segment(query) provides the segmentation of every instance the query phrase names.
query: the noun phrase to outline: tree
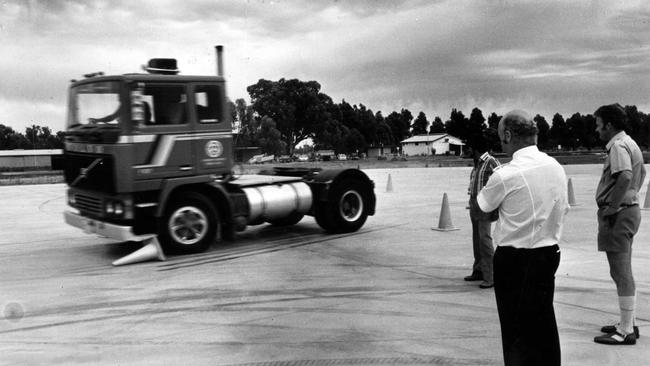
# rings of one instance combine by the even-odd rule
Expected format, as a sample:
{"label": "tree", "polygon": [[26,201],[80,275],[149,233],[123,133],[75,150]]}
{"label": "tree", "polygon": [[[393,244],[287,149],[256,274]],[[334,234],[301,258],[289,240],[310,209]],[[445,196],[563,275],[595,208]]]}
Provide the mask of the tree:
{"label": "tree", "polygon": [[235,137],[234,145],[239,147],[246,146],[253,146],[257,144],[257,137],[256,137],[259,127],[259,122],[254,116],[254,112],[251,106],[248,106],[246,102],[243,98],[238,98],[234,104],[234,116],[233,120],[236,127],[237,133]]}
{"label": "tree", "polygon": [[247,90],[251,98],[251,105],[256,114],[260,117],[269,116],[276,124],[276,129],[280,132],[281,138],[284,141],[290,155],[293,151],[295,145],[306,138],[313,137],[315,126],[324,123],[330,118],[328,113],[329,107],[332,102],[330,97],[320,92],[321,85],[315,81],[304,82],[296,79],[287,80],[283,78],[277,82],[261,79],[256,84],[248,86]]}
{"label": "tree", "polygon": [[447,133],[463,141],[467,141],[468,133],[468,126],[469,122],[462,112],[454,108],[451,112],[450,119],[445,122],[445,129]]}
{"label": "tree", "polygon": [[13,137],[16,133],[13,129],[13,128],[0,124],[0,149],[5,150],[11,149],[15,149],[17,147],[14,144]]}
{"label": "tree", "polygon": [[410,137],[410,127],[412,118],[412,114],[407,109],[402,109],[400,113],[395,111],[388,115],[385,120],[391,131],[394,143],[397,144],[409,137]]}
{"label": "tree", "polygon": [[644,130],[642,126],[643,121],[642,115],[638,110],[636,106],[625,106],[625,110],[627,118],[627,125],[626,132],[640,145],[647,146],[647,135]]}
{"label": "tree", "polygon": [[344,139],[349,130],[346,126],[342,125],[338,120],[331,119],[317,127],[317,130],[313,138],[316,149],[333,149],[337,151],[342,148]]}
{"label": "tree", "polygon": [[280,131],[276,128],[276,124],[271,118],[267,117],[262,117],[259,134],[259,142],[262,149],[266,154],[281,155],[285,151],[286,147],[285,142],[281,140],[281,135]]}
{"label": "tree", "polygon": [[498,135],[498,126],[500,121],[502,117],[493,112],[490,115],[487,120],[487,128],[485,132],[486,137],[489,151],[494,151],[501,152],[501,146],[500,139]]}
{"label": "tree", "polygon": [[362,134],[358,130],[353,128],[348,131],[350,132],[346,134],[344,139],[343,148],[338,150],[338,152],[353,153],[357,152],[361,147],[365,146],[365,140]]}
{"label": "tree", "polygon": [[478,108],[474,108],[471,113],[469,119],[467,123],[467,130],[466,132],[467,136],[465,142],[467,146],[471,148],[476,146],[485,142],[485,146],[487,147],[487,141],[485,141],[485,134],[486,128],[485,123],[485,119],[482,114],[482,111]]}
{"label": "tree", "polygon": [[427,128],[429,124],[429,122],[426,117],[425,113],[421,111],[413,123],[412,128],[412,135],[422,135],[427,134]]}
{"label": "tree", "polygon": [[574,149],[581,146],[584,142],[586,133],[585,128],[585,124],[583,116],[579,113],[574,113],[570,118],[566,120],[566,124],[568,133],[567,136],[566,141],[566,145]]}
{"label": "tree", "polygon": [[498,130],[498,125],[500,121],[502,118],[502,116],[498,115],[494,112],[492,113],[491,113],[487,120],[488,126],[488,128],[496,130]]}
{"label": "tree", "polygon": [[557,113],[553,116],[552,125],[550,129],[550,138],[551,146],[555,147],[556,145],[560,145],[565,146],[567,138],[568,130],[564,119],[561,114]]}
{"label": "tree", "polygon": [[378,133],[378,129],[379,125],[372,110],[368,109],[361,103],[358,110],[359,115],[359,119],[361,127],[360,131],[364,139],[364,145],[357,148],[364,151],[369,144],[376,144],[379,140]]}
{"label": "tree", "polygon": [[444,124],[440,118],[439,116],[436,116],[430,126],[429,131],[430,134],[443,133],[445,132],[445,128]]}
{"label": "tree", "polygon": [[596,120],[593,115],[589,114],[589,115],[584,116],[585,133],[583,137],[582,145],[590,150],[590,149],[599,145],[599,137],[596,131]]}
{"label": "tree", "polygon": [[650,147],[650,116],[649,114],[645,114],[640,112],[642,123],[641,133],[643,137],[643,138],[640,142],[640,146],[642,146],[646,148]]}
{"label": "tree", "polygon": [[550,127],[545,118],[538,113],[533,119],[538,129],[538,145],[541,149],[545,149],[549,148],[549,131]]}
{"label": "tree", "polygon": [[378,140],[376,144],[389,146],[395,144],[395,141],[390,127],[379,110],[375,115],[375,119],[377,122],[377,132]]}

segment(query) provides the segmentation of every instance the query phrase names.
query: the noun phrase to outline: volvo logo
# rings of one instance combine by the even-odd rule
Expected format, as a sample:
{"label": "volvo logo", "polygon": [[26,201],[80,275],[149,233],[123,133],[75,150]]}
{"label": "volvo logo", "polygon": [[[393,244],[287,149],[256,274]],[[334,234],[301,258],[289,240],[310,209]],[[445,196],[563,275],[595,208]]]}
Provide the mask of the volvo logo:
{"label": "volvo logo", "polygon": [[211,158],[216,158],[222,155],[223,151],[223,146],[221,142],[217,140],[211,140],[206,143],[205,150],[207,155]]}

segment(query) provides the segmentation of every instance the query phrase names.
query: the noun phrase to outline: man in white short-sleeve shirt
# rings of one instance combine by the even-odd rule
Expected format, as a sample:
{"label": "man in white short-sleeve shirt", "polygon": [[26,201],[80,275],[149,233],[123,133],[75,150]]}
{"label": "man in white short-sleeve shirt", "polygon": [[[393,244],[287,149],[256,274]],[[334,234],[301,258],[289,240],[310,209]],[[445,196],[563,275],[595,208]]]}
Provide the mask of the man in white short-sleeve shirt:
{"label": "man in white short-sleeve shirt", "polygon": [[493,235],[497,247],[494,257],[494,287],[500,321],[505,365],[561,365],[559,338],[553,305],[555,273],[560,261],[559,243],[565,216],[569,208],[567,200],[567,182],[564,170],[556,160],[539,151],[536,144],[538,130],[534,121],[524,111],[513,111],[506,114],[499,123],[498,131],[503,151],[512,156],[512,160],[495,171],[479,194],[477,200],[481,210],[487,213],[498,208],[499,216]]}

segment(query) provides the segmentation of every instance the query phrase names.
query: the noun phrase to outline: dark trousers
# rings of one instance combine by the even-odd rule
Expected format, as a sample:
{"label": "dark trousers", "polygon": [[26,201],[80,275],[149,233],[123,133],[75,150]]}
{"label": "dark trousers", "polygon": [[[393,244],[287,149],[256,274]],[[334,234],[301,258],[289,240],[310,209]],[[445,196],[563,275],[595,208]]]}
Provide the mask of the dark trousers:
{"label": "dark trousers", "polygon": [[498,247],[494,255],[494,287],[501,327],[502,341],[505,366],[526,366],[537,365],[552,366],[561,364],[559,338],[553,304],[555,275],[560,259],[559,247],[554,245],[537,249],[516,249],[512,247]]}
{"label": "dark trousers", "polygon": [[470,215],[473,232],[473,253],[474,257],[473,270],[473,274],[481,273],[484,281],[491,283],[493,283],[493,255],[494,251],[493,247],[493,243],[491,235],[491,223],[489,220],[479,219],[473,215]]}

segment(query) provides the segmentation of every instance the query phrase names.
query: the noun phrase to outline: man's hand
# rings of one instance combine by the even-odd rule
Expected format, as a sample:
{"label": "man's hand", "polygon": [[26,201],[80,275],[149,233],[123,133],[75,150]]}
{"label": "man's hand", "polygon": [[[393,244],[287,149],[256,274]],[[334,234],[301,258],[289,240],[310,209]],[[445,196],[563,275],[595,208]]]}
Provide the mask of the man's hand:
{"label": "man's hand", "polygon": [[603,217],[609,225],[611,227],[613,227],[615,223],[619,209],[608,206],[606,206],[602,213]]}

